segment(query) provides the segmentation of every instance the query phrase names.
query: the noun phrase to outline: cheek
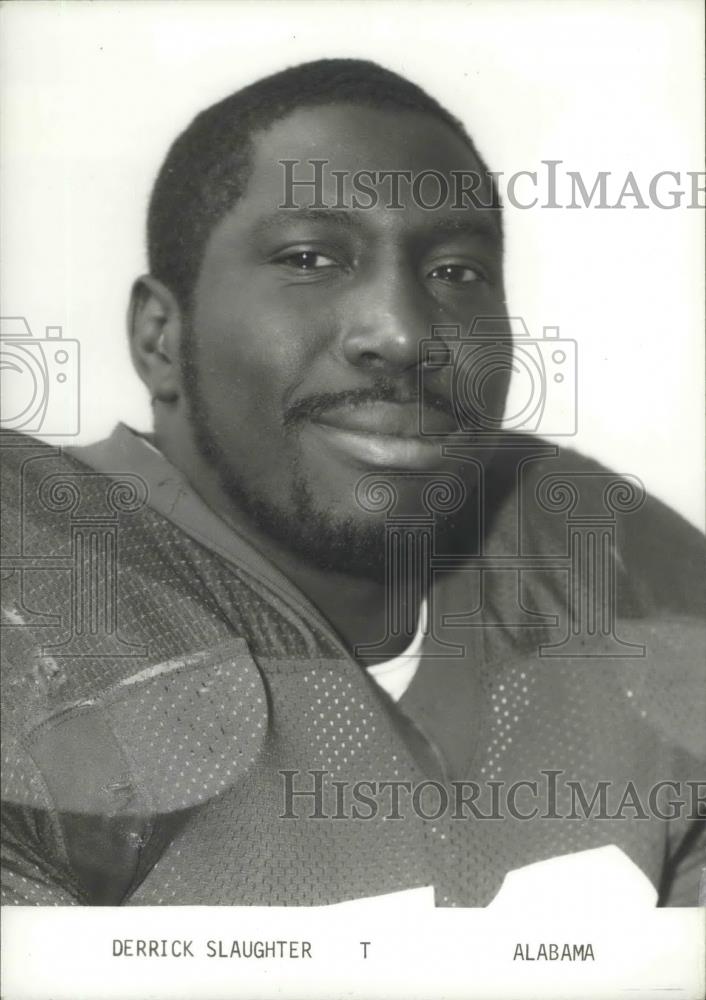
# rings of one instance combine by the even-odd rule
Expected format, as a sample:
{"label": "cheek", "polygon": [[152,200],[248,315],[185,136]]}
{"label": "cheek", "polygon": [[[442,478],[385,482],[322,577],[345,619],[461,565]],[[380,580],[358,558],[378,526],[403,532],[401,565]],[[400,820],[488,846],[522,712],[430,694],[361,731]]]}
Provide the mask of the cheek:
{"label": "cheek", "polygon": [[197,293],[196,325],[199,345],[199,367],[214,379],[225,382],[234,391],[240,391],[257,405],[263,402],[284,404],[289,393],[310,376],[318,355],[329,346],[331,330],[335,328],[335,309],[331,297],[313,294],[311,289],[293,288],[274,283],[269,272],[261,268],[220,268],[215,266],[204,270]]}
{"label": "cheek", "polygon": [[298,369],[304,364],[294,347],[289,316],[278,315],[271,310],[258,309],[256,315],[233,309],[227,316],[211,317],[202,324],[197,357],[203,391],[207,399],[223,401],[244,414],[251,413],[271,416],[273,409],[279,410],[291,383],[296,380]]}

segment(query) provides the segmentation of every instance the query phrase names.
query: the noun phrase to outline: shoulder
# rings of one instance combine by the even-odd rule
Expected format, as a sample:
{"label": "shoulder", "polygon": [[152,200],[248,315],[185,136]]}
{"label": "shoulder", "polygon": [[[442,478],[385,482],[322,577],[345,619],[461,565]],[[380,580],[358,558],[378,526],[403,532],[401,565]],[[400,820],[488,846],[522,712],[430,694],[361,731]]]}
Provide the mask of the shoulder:
{"label": "shoulder", "polygon": [[531,651],[533,676],[545,678],[544,698],[560,716],[577,698],[600,738],[597,744],[609,748],[615,739],[629,741],[648,757],[660,745],[666,753],[693,763],[705,753],[703,719],[706,712],[706,632],[702,614],[706,602],[704,536],[676,512],[649,494],[635,476],[622,475],[573,450],[556,447],[538,439],[526,439],[515,452],[501,454],[494,483],[494,542],[528,560],[517,584],[527,607],[537,613],[554,614],[559,625],[536,629],[516,629],[512,638],[518,648]]}
{"label": "shoulder", "polygon": [[[256,759],[265,730],[266,696],[262,677],[244,639],[214,613],[203,594],[203,582],[184,572],[184,559],[192,549],[176,532],[159,531],[162,519],[147,507],[137,480],[98,473],[61,450],[14,434],[2,440],[3,472],[2,605],[2,703],[6,710],[3,736],[13,765],[6,774],[8,798],[30,806],[55,808],[59,811],[95,813],[109,807],[100,797],[130,771],[135,796],[159,812],[189,807],[220,792]],[[76,773],[86,774],[86,782],[71,782]]]}
{"label": "shoulder", "polygon": [[489,499],[496,507],[493,531],[506,536],[518,526],[526,551],[554,553],[565,550],[569,528],[602,530],[613,539],[619,572],[640,612],[702,618],[706,600],[706,537],[669,506],[648,493],[637,476],[615,471],[573,449],[554,445],[542,439],[526,437],[514,448],[501,449],[494,465]]}
{"label": "shoulder", "polygon": [[[0,476],[3,506],[3,555],[44,555],[53,543],[52,533],[47,533],[47,528],[54,528],[53,535],[60,533],[56,529],[63,525],[67,517],[91,518],[100,513],[101,504],[106,508],[105,514],[119,515],[122,506],[127,510],[131,505],[123,484],[118,488],[112,477],[94,471],[64,448],[51,445],[23,434],[1,432],[0,437]],[[41,551],[32,551],[32,537],[38,533],[42,534],[44,547]],[[143,507],[145,498],[138,490],[131,506]]]}

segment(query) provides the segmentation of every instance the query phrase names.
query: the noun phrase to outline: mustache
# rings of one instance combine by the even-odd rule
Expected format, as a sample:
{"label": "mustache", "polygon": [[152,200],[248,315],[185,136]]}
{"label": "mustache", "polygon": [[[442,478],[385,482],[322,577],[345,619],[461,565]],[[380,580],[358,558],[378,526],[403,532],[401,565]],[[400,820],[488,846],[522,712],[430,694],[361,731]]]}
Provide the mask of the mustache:
{"label": "mustache", "polygon": [[327,411],[345,406],[355,406],[381,402],[404,404],[415,403],[421,407],[436,409],[451,417],[455,415],[450,399],[426,390],[421,395],[418,391],[402,392],[399,386],[389,382],[380,382],[371,387],[332,392],[312,394],[290,405],[284,412],[283,423],[286,429],[304,421],[313,419]]}

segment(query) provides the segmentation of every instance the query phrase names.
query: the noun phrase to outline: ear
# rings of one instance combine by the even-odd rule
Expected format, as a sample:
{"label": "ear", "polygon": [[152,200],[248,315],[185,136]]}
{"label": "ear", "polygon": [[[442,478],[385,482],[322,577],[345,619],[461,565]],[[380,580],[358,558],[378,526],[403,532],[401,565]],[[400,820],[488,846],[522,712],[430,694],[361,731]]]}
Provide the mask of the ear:
{"label": "ear", "polygon": [[180,377],[179,354],[183,323],[181,310],[173,293],[158,280],[148,274],[137,279],[133,285],[128,314],[128,326],[132,359],[139,376],[149,389],[152,401],[175,402],[180,394]]}

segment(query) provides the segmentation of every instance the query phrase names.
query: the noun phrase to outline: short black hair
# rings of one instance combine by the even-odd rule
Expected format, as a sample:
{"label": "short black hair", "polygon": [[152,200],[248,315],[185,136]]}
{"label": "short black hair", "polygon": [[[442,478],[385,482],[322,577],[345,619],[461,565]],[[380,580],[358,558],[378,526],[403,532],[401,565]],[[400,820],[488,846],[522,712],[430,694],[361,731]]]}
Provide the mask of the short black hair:
{"label": "short black hair", "polygon": [[[149,203],[147,230],[149,272],[171,290],[182,308],[189,312],[205,246],[214,227],[242,196],[249,178],[254,136],[297,109],[343,103],[372,108],[427,112],[444,122],[465,142],[486,175],[488,170],[461,122],[416,84],[371,61],[352,59],[323,59],[292,67],[264,78],[236,92],[198,114],[173,143],[158,174]],[[497,193],[492,176],[490,185],[497,204]]]}

